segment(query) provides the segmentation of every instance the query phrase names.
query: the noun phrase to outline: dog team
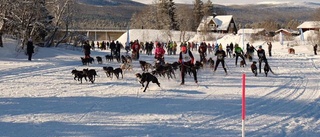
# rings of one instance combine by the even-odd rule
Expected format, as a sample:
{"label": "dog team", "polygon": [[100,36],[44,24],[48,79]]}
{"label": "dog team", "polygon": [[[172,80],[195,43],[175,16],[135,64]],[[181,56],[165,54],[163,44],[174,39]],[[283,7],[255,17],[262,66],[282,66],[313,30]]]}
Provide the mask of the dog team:
{"label": "dog team", "polygon": [[[207,60],[205,57],[206,55],[200,52],[204,52],[206,50],[201,50],[201,45],[198,52],[202,55],[201,61],[194,61],[194,57],[190,49],[188,49],[186,44],[181,46],[181,50],[178,62],[168,63],[164,63],[164,56],[165,51],[161,52],[160,55],[155,52],[155,59],[162,59],[163,63],[155,62],[155,65],[139,59],[140,68],[141,66],[142,73],[136,73],[135,75],[141,85],[146,88],[142,91],[145,92],[150,82],[155,83],[160,87],[159,81],[157,77],[166,77],[170,79],[176,78],[175,73],[176,70],[180,69],[181,82],[180,85],[184,85],[184,80],[186,74],[194,78],[195,83],[198,83],[197,78],[197,71],[207,65],[208,65],[215,73],[220,62],[226,74],[228,74],[226,64],[224,60],[229,53],[224,51],[221,45],[219,46],[214,55],[216,56],[216,61],[211,57]],[[114,75],[118,80],[121,73],[121,78],[123,78],[123,73],[126,71],[133,71],[132,61],[132,57],[128,55],[124,56],[123,54],[120,58],[109,55],[105,55],[106,62],[110,62],[115,59],[121,64],[119,68],[114,68],[110,66],[106,66],[102,67],[103,72],[105,72],[106,76],[112,79]],[[94,83],[97,72],[95,69],[88,69],[78,70],[75,69],[71,72],[74,76],[74,80],[79,80],[82,84],[82,79]],[[267,61],[264,49],[263,50],[261,45],[258,50],[253,49],[257,51],[259,66],[259,73],[261,73],[261,64],[264,63],[265,64],[264,69],[265,76],[268,76],[268,72],[272,71]],[[247,65],[245,59],[245,58],[249,58],[250,61],[252,61],[252,55],[246,56],[240,47],[236,45],[235,48],[235,54],[233,54],[235,60],[235,64],[237,67],[238,56],[242,59],[240,62],[240,67],[244,67]],[[82,65],[88,65],[94,63],[95,59],[89,56],[91,52],[85,51],[85,57],[81,57]],[[257,61],[253,61],[250,67],[254,76],[258,75]],[[103,64],[103,60],[101,56],[96,56],[96,60],[98,64]],[[157,48],[162,48],[164,47],[157,43]],[[148,84],[144,85],[145,81]]]}

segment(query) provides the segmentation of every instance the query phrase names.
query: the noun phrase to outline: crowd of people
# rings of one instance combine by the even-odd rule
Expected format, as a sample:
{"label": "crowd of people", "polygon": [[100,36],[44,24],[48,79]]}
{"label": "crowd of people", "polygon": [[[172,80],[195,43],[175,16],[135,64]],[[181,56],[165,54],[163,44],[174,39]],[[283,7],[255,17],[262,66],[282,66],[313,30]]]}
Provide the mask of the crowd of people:
{"label": "crowd of people", "polygon": [[[181,67],[181,86],[184,82],[185,73],[186,69],[193,67],[195,62],[195,58],[192,52],[197,51],[199,54],[201,63],[207,63],[207,56],[211,55],[216,57],[216,61],[214,67],[214,71],[215,73],[220,63],[226,75],[228,74],[226,65],[225,58],[235,58],[235,66],[239,65],[238,64],[238,60],[240,57],[245,66],[247,64],[245,59],[249,59],[250,63],[252,60],[256,50],[259,62],[259,71],[261,74],[261,64],[264,63],[268,64],[264,49],[260,45],[258,50],[251,44],[247,43],[245,52],[237,43],[231,43],[226,45],[225,51],[222,44],[212,44],[203,42],[199,43],[191,42],[183,42],[178,46],[175,41],[163,42],[154,41],[144,42],[139,42],[139,40],[135,40],[124,46],[120,42],[112,40],[113,41],[107,42],[102,41],[101,43],[92,41],[89,45],[89,41],[85,41],[83,45],[83,50],[86,58],[90,58],[90,50],[95,50],[95,48],[102,50],[110,50],[111,56],[120,57],[121,49],[125,49],[127,55],[131,50],[132,59],[136,60],[140,60],[140,53],[145,54],[149,56],[154,56],[155,61],[156,65],[165,65],[165,53],[168,56],[177,55],[177,48],[180,48],[179,58],[178,62],[182,64]],[[268,48],[269,57],[273,56],[272,55],[272,46],[271,42],[267,42]],[[197,84],[197,72],[192,72],[194,76],[194,80]],[[195,69],[190,71],[196,71]]]}

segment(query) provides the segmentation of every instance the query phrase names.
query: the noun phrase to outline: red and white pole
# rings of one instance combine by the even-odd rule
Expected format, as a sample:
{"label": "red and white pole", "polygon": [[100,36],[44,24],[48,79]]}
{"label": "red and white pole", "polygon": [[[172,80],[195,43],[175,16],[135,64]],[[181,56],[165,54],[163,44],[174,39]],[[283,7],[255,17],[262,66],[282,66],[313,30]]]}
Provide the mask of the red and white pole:
{"label": "red and white pole", "polygon": [[246,106],[245,90],[246,84],[245,86],[246,82],[245,77],[246,77],[245,73],[243,73],[242,78],[242,137],[245,137],[245,119],[246,109],[245,104]]}

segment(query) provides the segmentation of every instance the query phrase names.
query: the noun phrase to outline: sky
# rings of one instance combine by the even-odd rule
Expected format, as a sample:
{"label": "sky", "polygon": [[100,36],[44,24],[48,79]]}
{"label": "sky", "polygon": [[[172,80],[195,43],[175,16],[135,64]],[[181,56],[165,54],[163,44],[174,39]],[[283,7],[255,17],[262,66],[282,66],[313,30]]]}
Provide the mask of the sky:
{"label": "sky", "polygon": [[[315,2],[319,3],[319,1],[315,0],[212,0],[210,1],[214,3],[213,4],[229,5],[232,4],[254,4],[267,2],[268,3],[274,3],[291,2]],[[174,0],[175,3],[184,3],[191,4],[195,1],[193,0]],[[142,2],[140,3],[150,4],[154,2],[154,0],[134,0],[132,1]],[[208,0],[203,0],[203,2],[205,2]]]}
{"label": "sky", "polygon": [[[320,55],[313,55],[312,45],[306,41],[301,41],[299,36],[291,41],[284,41],[284,45],[280,44],[277,35],[272,42],[273,46],[272,56],[267,56],[270,65],[275,74],[269,73],[267,78],[263,71],[255,77],[250,69],[251,62],[247,61],[248,66],[240,67],[235,65],[235,58],[225,58],[228,75],[225,75],[220,63],[216,73],[208,65],[198,71],[198,77],[199,85],[195,84],[192,77],[187,75],[183,86],[180,85],[180,71],[176,70],[176,78],[172,79],[157,76],[161,87],[151,82],[147,91],[143,92],[140,84],[135,77],[135,73],[143,73],[137,60],[132,62],[133,70],[124,72],[123,79],[108,78],[101,68],[105,66],[119,67],[121,63],[113,62],[107,62],[103,57],[103,64],[94,63],[87,66],[82,65],[80,58],[84,56],[81,48],[63,45],[58,47],[44,48],[38,47],[33,57],[32,61],[28,61],[26,56],[22,50],[16,50],[17,44],[15,40],[4,38],[4,47],[0,48],[0,130],[0,136],[19,137],[75,136],[80,137],[222,137],[239,137],[242,133],[242,81],[245,74],[245,94],[246,100],[245,135],[252,137],[318,137],[320,133],[320,86],[319,82],[320,76]],[[94,83],[75,81],[71,73],[73,69],[81,70],[85,68],[95,69],[98,75]],[[140,39],[148,35],[150,40],[162,36],[163,31],[153,31],[151,36],[140,30],[132,30],[130,37],[134,35]],[[227,35],[218,40],[219,43],[241,42],[241,35]],[[110,50],[101,51],[97,49],[91,52],[91,57],[110,55]],[[140,59],[153,64],[154,57],[141,52]],[[171,63],[178,60],[178,56],[165,54],[165,61]],[[251,43],[256,47],[260,45],[267,49],[265,42],[257,40]],[[288,54],[288,45],[296,50],[295,54]],[[305,38],[314,34],[310,31],[304,33]],[[199,55],[196,51],[192,51],[196,59],[199,60]],[[216,62],[216,57],[209,52],[207,58],[212,57]],[[173,35],[174,39],[178,39],[178,35]],[[257,61],[256,54],[252,60]],[[243,37],[245,43],[249,40]],[[122,50],[121,55],[127,55]]]}

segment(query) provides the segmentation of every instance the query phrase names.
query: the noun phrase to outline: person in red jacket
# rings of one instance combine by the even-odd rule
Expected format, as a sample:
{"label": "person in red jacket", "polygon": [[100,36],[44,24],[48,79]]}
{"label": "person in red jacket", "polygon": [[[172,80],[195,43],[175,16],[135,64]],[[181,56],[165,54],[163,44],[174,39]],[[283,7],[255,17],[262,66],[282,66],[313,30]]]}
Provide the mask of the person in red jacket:
{"label": "person in red jacket", "polygon": [[157,62],[155,63],[157,64],[164,65],[164,57],[165,51],[159,42],[158,44],[157,42],[156,50],[155,48],[155,52],[154,55],[155,53],[155,58]]}
{"label": "person in red jacket", "polygon": [[133,42],[131,49],[132,47],[132,55],[134,59],[138,60],[139,59],[139,55],[140,47],[141,47],[138,40],[135,40],[134,43]]}
{"label": "person in red jacket", "polygon": [[181,48],[181,51],[179,55],[179,62],[181,65],[181,85],[184,85],[184,81],[185,75],[187,71],[188,69],[188,71],[193,73],[194,79],[196,84],[198,82],[197,79],[197,72],[195,68],[193,67],[194,65],[194,57],[191,51],[186,49],[188,48],[184,44]]}

